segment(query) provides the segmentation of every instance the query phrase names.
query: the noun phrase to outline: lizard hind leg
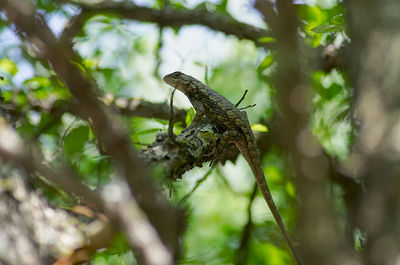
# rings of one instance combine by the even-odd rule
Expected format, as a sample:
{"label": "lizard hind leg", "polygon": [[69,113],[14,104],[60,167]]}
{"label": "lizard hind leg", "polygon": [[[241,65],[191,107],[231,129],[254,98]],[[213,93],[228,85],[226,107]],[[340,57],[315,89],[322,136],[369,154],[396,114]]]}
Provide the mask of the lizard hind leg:
{"label": "lizard hind leg", "polygon": [[242,136],[241,135],[240,131],[236,130],[226,130],[222,135],[219,143],[210,155],[214,156],[213,157],[209,166],[211,167],[215,162],[219,160],[219,159],[225,152],[226,147],[231,143],[233,143],[238,139]]}

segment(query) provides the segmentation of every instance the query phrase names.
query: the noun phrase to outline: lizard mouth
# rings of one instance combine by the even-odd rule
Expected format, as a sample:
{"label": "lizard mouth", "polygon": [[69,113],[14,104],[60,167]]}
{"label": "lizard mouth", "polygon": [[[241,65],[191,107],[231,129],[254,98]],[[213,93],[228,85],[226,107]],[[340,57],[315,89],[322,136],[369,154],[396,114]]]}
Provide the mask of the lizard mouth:
{"label": "lizard mouth", "polygon": [[165,75],[163,79],[166,84],[167,82],[167,84],[172,86],[173,84],[172,80],[171,79],[170,75]]}
{"label": "lizard mouth", "polygon": [[177,82],[173,82],[173,80],[170,75],[167,75],[163,77],[163,81],[169,85],[171,86],[175,86],[173,85]]}
{"label": "lizard mouth", "polygon": [[173,87],[177,88],[178,82],[180,79],[184,74],[178,71],[171,73],[163,77],[164,82]]}

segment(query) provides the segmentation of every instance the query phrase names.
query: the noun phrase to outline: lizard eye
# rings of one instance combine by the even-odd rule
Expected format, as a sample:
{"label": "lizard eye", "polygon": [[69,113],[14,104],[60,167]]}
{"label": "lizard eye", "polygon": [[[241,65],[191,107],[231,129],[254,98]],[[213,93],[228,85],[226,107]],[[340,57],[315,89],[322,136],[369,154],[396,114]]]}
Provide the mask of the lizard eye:
{"label": "lizard eye", "polygon": [[178,71],[174,72],[173,75],[174,77],[178,77],[182,75],[182,73]]}

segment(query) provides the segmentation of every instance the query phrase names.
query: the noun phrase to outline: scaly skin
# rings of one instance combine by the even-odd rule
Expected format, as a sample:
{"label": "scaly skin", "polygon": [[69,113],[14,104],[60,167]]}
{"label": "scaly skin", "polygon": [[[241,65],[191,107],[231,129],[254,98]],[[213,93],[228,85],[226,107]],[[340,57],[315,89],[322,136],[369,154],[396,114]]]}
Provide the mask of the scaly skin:
{"label": "scaly skin", "polygon": [[184,93],[188,98],[196,111],[194,122],[205,116],[217,124],[225,130],[223,137],[223,141],[234,143],[247,161],[255,177],[257,183],[265,200],[282,232],[287,241],[296,262],[300,265],[300,260],[293,243],[278,211],[272,197],[263,172],[259,154],[257,150],[255,138],[250,127],[246,112],[239,110],[230,102],[224,97],[198,80],[190,76],[180,72],[175,72],[165,76],[164,81],[168,84]]}

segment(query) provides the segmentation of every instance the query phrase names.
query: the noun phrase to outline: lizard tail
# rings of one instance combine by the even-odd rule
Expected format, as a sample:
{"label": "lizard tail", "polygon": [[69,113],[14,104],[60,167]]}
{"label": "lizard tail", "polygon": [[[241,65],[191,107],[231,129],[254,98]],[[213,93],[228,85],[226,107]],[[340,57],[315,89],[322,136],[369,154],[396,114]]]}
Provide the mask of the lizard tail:
{"label": "lizard tail", "polygon": [[[296,250],[293,242],[285,226],[277,208],[275,204],[271,194],[266,180],[264,174],[261,164],[260,158],[256,148],[252,148],[248,146],[237,145],[238,148],[243,155],[247,161],[254,175],[259,188],[267,204],[288,244],[294,258],[297,264],[301,265],[300,258]],[[254,149],[256,151],[250,151]]]}

